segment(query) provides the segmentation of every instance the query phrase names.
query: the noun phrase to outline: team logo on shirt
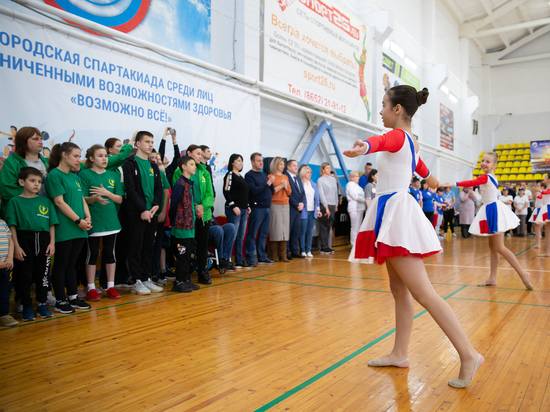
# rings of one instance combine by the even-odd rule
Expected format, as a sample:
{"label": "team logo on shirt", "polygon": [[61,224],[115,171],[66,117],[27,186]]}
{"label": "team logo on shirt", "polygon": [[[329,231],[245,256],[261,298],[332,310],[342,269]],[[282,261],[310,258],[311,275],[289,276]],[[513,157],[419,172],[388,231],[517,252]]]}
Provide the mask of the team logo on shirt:
{"label": "team logo on shirt", "polygon": [[113,179],[109,179],[108,181],[110,186],[114,186],[115,183]]}
{"label": "team logo on shirt", "polygon": [[81,189],[81,186],[79,182],[75,182],[78,188]]}
{"label": "team logo on shirt", "polygon": [[40,205],[42,206],[39,206],[39,211],[42,215],[46,215],[48,213],[49,209],[48,207],[44,206]]}
{"label": "team logo on shirt", "polygon": [[152,167],[150,167],[150,174],[153,175],[154,175],[154,169],[153,171]]}

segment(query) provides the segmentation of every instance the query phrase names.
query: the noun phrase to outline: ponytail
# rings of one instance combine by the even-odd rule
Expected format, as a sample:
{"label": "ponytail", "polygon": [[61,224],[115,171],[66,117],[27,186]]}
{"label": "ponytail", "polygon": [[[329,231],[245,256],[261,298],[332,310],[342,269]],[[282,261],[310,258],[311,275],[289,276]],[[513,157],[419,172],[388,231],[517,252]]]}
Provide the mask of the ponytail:
{"label": "ponytail", "polygon": [[70,154],[73,149],[80,149],[79,146],[71,142],[64,142],[66,143],[58,144],[54,145],[51,151],[50,156],[48,163],[48,167],[47,171],[48,173],[52,170],[58,167],[60,163],[62,158],[62,154],[65,153]]}

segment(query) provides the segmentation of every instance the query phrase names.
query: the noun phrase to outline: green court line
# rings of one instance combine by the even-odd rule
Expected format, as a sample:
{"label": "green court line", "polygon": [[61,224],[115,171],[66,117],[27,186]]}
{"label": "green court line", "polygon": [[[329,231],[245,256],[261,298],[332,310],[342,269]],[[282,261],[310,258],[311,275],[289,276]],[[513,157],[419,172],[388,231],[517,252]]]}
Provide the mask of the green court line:
{"label": "green court line", "polygon": [[[0,332],[7,330],[11,330],[22,327],[44,322],[55,320],[78,315],[112,308],[117,307],[153,300],[176,295],[182,295],[182,293],[176,292],[153,296],[146,298],[127,302],[119,303],[114,305],[106,306],[98,308],[94,308],[87,310],[80,310],[70,314],[62,314],[49,318],[43,319],[27,322],[23,322],[18,325],[10,327],[4,327]],[[220,283],[215,285],[201,286],[201,289],[207,289],[213,287],[229,284],[241,282],[247,279],[239,279],[233,281]]]}
{"label": "green court line", "polygon": [[[253,412],[265,412],[296,393],[309,386],[341,366],[353,359],[381,341],[395,333],[395,327],[389,331],[370,342],[366,345],[342,359],[316,375],[290,390],[268,403],[257,409]],[[442,298],[446,300],[448,299],[465,288],[465,286]],[[415,315],[413,319],[416,319],[426,313],[427,313],[425,309]]]}
{"label": "green court line", "polygon": [[509,302],[502,301],[488,300],[481,299],[465,298],[452,297],[452,299],[462,300],[475,301],[485,302],[492,303],[498,303],[505,304],[520,305],[529,306],[542,307],[549,308],[550,306],[550,305],[531,304],[527,303]]}
{"label": "green court line", "polygon": [[516,257],[521,254],[535,246],[536,245],[533,245],[529,247],[514,255],[516,256]]}
{"label": "green court line", "polygon": [[[294,282],[280,281],[268,279],[259,279],[259,276],[258,278],[254,278],[254,280],[263,281],[267,282],[282,283],[296,285],[316,287],[324,288],[339,289],[343,290],[366,291],[371,292],[388,293],[392,293],[389,291],[374,290],[355,288],[351,288],[331,286],[309,284]],[[263,275],[266,276],[268,275]]]}

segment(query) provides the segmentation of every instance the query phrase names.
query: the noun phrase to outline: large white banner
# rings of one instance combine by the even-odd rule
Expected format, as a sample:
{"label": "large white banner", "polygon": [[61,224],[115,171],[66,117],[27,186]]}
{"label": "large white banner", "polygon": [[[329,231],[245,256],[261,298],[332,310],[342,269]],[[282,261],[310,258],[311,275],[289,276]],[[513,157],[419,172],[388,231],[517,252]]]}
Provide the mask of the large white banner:
{"label": "large white banner", "polygon": [[264,60],[263,81],[283,91],[296,95],[360,120],[371,121],[372,115],[369,103],[372,98],[372,53],[369,49],[372,43],[373,31],[355,16],[343,9],[331,0],[265,0],[264,19]]}
{"label": "large white banner", "polygon": [[[71,38],[54,31],[0,15],[0,131],[9,134],[10,126],[35,126],[46,134],[45,148],[50,149],[55,144],[71,140],[82,148],[84,154],[87,148],[96,143],[102,144],[112,136],[123,141],[130,138],[136,130],[147,130],[154,134],[157,149],[164,130],[169,126],[176,129],[180,149],[185,150],[189,144],[208,145],[214,155],[210,163],[214,171],[217,192],[216,215],[223,214],[222,176],[226,173],[229,156],[235,152],[243,155],[245,163],[251,152],[259,150],[260,116],[259,97],[228,87],[185,74],[144,60]],[[13,150],[13,139],[1,135],[0,140],[6,156]],[[167,157],[174,156],[170,135],[167,140]]]}

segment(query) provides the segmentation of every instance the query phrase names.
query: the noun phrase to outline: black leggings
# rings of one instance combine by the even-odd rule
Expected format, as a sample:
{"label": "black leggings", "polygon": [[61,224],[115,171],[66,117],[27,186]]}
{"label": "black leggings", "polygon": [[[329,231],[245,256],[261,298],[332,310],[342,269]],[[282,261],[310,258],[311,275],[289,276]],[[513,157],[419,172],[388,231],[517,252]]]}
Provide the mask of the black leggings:
{"label": "black leggings", "polygon": [[434,212],[428,212],[424,211],[424,213],[427,218],[431,224],[432,224]]}
{"label": "black leggings", "polygon": [[60,242],[56,242],[55,247],[55,255],[51,279],[57,301],[66,299],[65,288],[67,289],[67,295],[77,295],[77,281],[75,265],[85,241],[85,238],[78,238]]}
{"label": "black leggings", "polygon": [[100,239],[103,239],[102,258],[102,263],[109,264],[116,263],[115,250],[115,246],[117,233],[105,236],[89,237],[87,239],[87,248],[86,265],[96,265],[99,252],[99,247]]}

